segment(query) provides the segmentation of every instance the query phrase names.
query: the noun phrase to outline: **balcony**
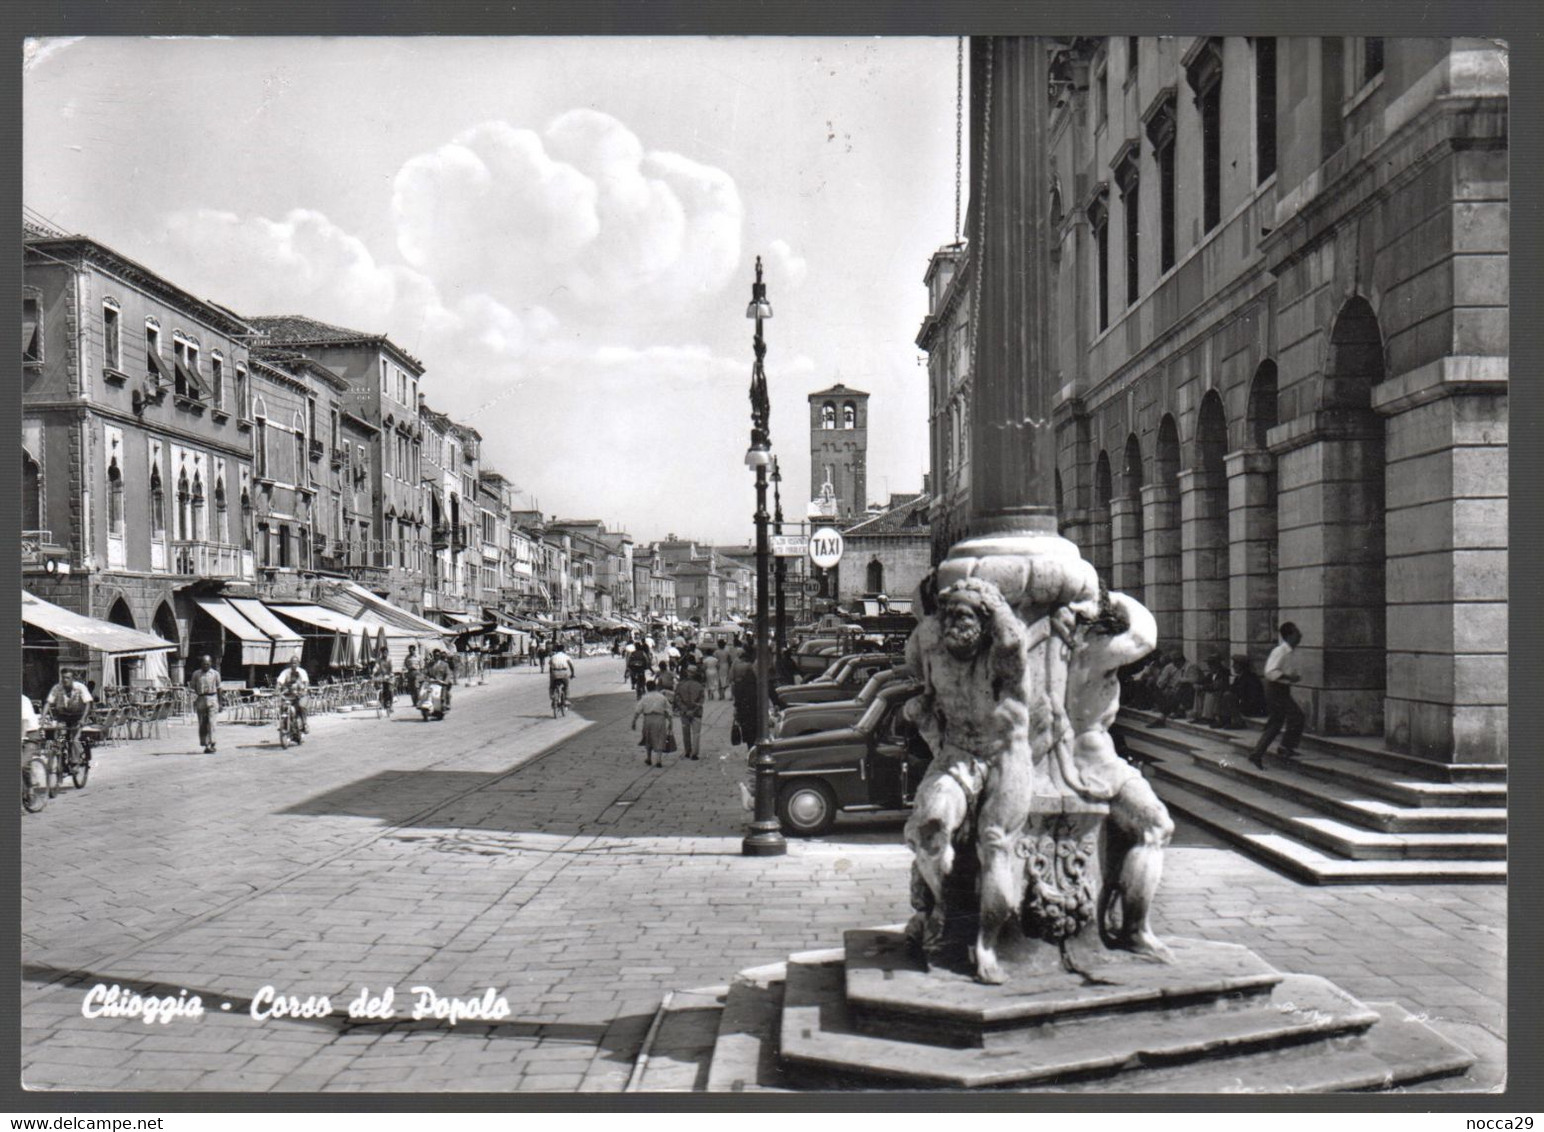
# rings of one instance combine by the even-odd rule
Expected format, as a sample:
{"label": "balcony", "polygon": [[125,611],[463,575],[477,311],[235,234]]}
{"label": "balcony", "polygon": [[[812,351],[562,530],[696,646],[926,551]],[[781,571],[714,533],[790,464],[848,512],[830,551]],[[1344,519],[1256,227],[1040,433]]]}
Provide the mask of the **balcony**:
{"label": "balcony", "polygon": [[330,465],[335,470],[342,469],[347,461],[348,455],[347,449],[339,447],[332,447],[330,454]]}
{"label": "balcony", "polygon": [[311,460],[318,461],[322,459],[327,452],[327,448],[323,441],[316,439],[309,440],[309,455]]}
{"label": "balcony", "polygon": [[236,546],[190,541],[174,541],[170,543],[171,560],[174,573],[210,578],[252,579],[254,575],[251,552]]}

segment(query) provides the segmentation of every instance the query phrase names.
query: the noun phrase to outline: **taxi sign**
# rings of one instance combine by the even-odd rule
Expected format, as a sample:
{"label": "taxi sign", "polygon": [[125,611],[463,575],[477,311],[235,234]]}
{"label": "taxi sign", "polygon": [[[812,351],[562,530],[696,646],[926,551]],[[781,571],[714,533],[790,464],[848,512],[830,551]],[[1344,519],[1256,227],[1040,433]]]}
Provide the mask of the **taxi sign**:
{"label": "taxi sign", "polygon": [[832,527],[822,527],[810,537],[809,553],[812,563],[822,569],[830,569],[838,564],[843,554],[844,544],[841,532]]}

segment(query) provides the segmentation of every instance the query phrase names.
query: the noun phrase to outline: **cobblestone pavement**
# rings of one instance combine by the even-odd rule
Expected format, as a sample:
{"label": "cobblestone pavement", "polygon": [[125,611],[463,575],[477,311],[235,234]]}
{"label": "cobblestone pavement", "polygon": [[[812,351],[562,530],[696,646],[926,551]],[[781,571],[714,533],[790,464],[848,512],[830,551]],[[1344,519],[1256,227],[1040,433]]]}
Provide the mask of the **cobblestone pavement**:
{"label": "cobblestone pavement", "polygon": [[[741,753],[727,748],[728,704],[709,701],[706,758],[647,770],[628,726],[634,701],[610,657],[580,661],[572,714],[552,720],[541,675],[529,670],[490,673],[486,687],[459,688],[447,720],[425,724],[415,715],[317,717],[306,745],[280,752],[270,728],[222,727],[219,755],[199,754],[192,726],[100,751],[90,785],[23,819],[23,1079],[30,1088],[265,1091],[620,1091],[663,992],[726,982],[738,969],[839,942],[843,929],[905,918],[908,862],[896,817],[852,819],[821,841],[792,842],[786,858],[742,859]],[[1157,916],[1160,932],[1243,943],[1283,969],[1328,976],[1362,999],[1398,1001],[1483,1057],[1470,1085],[1499,1082],[1504,1067],[1505,891],[1501,886],[1303,887],[1186,829],[1168,856]],[[86,994],[97,983],[160,996],[199,995],[206,1014],[162,1023],[83,1015]],[[501,994],[510,1013],[496,1022],[407,1021],[420,985],[461,1000]],[[298,999],[327,995],[330,1016],[252,1018],[265,986]],[[364,987],[372,997],[393,986],[397,1021],[349,1021],[344,1013]]]}

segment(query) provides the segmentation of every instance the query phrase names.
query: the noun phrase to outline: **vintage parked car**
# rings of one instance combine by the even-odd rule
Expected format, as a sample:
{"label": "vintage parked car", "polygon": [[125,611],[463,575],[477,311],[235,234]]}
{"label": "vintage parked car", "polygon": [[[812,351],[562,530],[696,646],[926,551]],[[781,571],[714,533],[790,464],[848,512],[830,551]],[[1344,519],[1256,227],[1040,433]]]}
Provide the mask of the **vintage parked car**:
{"label": "vintage parked car", "polygon": [[783,831],[790,836],[817,836],[830,831],[839,812],[865,812],[908,809],[931,756],[924,742],[901,712],[906,702],[922,690],[915,680],[894,680],[885,685],[853,726],[801,736],[767,740],[763,746],[772,757],[777,768],[778,788],[776,808]]}
{"label": "vintage parked car", "polygon": [[836,637],[815,637],[803,642],[795,652],[793,658],[797,673],[806,679],[819,675],[828,667],[832,660],[843,651]]}
{"label": "vintage parked car", "polygon": [[914,678],[910,670],[903,666],[883,670],[874,674],[855,697],[830,702],[789,705],[778,712],[773,738],[791,737],[852,726],[860,718],[882,689],[897,680],[909,680]]}
{"label": "vintage parked car", "polygon": [[817,680],[802,684],[781,685],[774,690],[774,702],[783,707],[799,704],[820,703],[848,699],[857,694],[868,680],[876,673],[903,663],[905,659],[903,655],[883,652],[866,652],[843,657],[839,666],[834,666],[830,676],[823,675]]}

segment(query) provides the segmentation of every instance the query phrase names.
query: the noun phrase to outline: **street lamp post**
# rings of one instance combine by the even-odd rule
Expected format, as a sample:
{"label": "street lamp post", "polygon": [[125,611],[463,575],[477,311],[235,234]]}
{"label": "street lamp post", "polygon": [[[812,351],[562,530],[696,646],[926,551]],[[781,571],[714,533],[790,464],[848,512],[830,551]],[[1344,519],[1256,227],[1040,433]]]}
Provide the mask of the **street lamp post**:
{"label": "street lamp post", "polygon": [[786,854],[787,848],[775,813],[776,765],[765,743],[768,729],[769,654],[771,650],[768,620],[769,549],[767,499],[768,468],[772,463],[769,421],[770,401],[764,367],[766,345],[763,336],[763,320],[773,315],[762,278],[762,264],[759,255],[756,261],[756,276],[746,317],[755,320],[754,359],[750,392],[752,415],[751,445],[746,454],[746,465],[755,469],[756,503],[756,695],[755,798],[753,820],[742,842],[743,856],[773,856]]}
{"label": "street lamp post", "polygon": [[[787,647],[786,628],[786,605],[785,600],[786,558],[781,555],[775,557],[773,566],[775,579],[775,645],[779,658]],[[771,478],[774,494],[774,510],[773,521],[775,534],[782,537],[784,519],[780,493],[781,475],[778,460],[774,455],[772,465]]]}

